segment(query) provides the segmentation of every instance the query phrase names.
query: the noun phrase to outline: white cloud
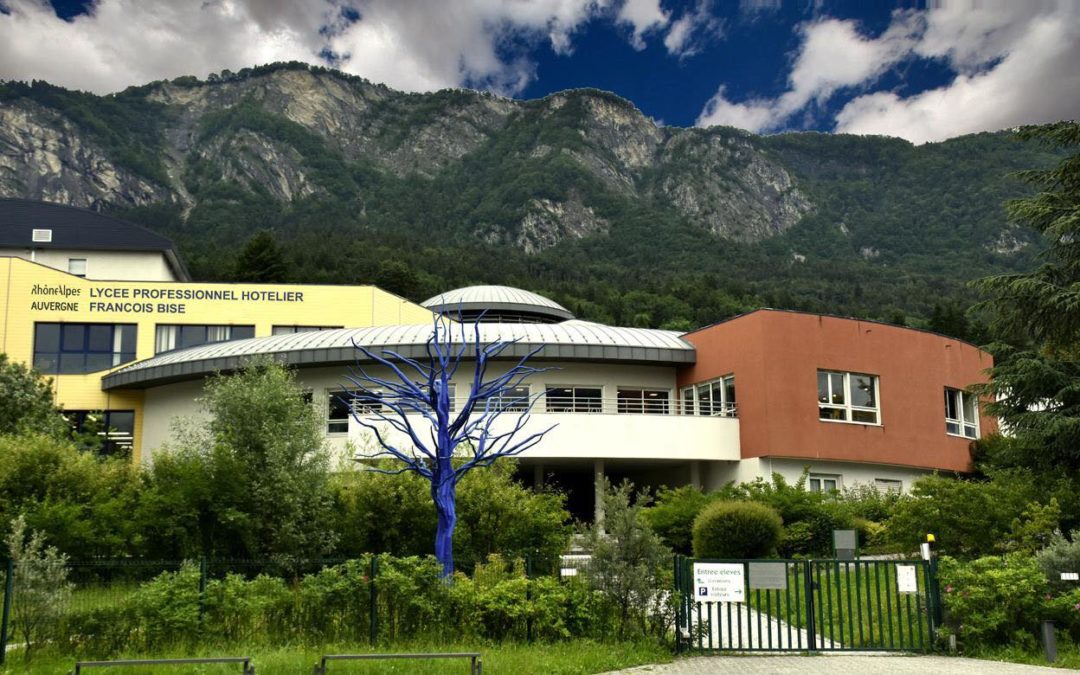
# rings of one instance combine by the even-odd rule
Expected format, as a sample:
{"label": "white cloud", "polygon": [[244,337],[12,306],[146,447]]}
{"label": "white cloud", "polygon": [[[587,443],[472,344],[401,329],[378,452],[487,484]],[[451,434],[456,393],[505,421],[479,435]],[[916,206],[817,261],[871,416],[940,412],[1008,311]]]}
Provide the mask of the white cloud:
{"label": "white cloud", "polygon": [[853,22],[828,19],[801,26],[802,40],[788,78],[788,89],[778,97],[737,102],[727,98],[724,86],[705,105],[697,121],[698,125],[726,124],[756,131],[784,129],[845,87],[869,88],[889,69],[910,58],[939,59],[955,71],[955,78],[943,87],[906,96],[890,91],[867,92],[850,100],[836,116],[836,131],[899,136],[917,142],[935,141],[962,134],[1075,117],[1080,104],[1080,5],[1045,1],[1028,3],[986,3],[975,5],[944,2],[926,12],[895,12],[889,27],[879,38],[860,37]]}
{"label": "white cloud", "polygon": [[616,12],[616,21],[621,24],[629,24],[632,29],[630,40],[631,45],[637,50],[643,50],[646,46],[644,37],[646,33],[664,28],[669,23],[669,14],[661,9],[659,0],[625,0]]}
{"label": "white cloud", "polygon": [[898,13],[889,28],[877,38],[869,38],[859,34],[855,22],[829,19],[803,24],[797,29],[803,38],[788,79],[788,89],[779,97],[738,103],[727,100],[724,86],[707,103],[697,121],[698,126],[725,124],[758,132],[778,128],[811,103],[823,103],[839,89],[861,85],[878,77],[908,53],[914,46],[913,35],[918,26],[917,16],[910,13]]}
{"label": "white cloud", "polygon": [[879,92],[852,99],[837,115],[837,131],[861,134],[883,134],[903,137],[917,143],[941,140],[963,134],[1073,118],[1080,114],[1080,12],[1075,4],[1063,4],[1051,10],[1025,16],[1009,5],[976,17],[981,27],[976,31],[952,11],[931,12],[926,36],[919,49],[944,57],[959,73],[948,85],[904,98],[892,92]]}
{"label": "white cloud", "polygon": [[694,8],[685,12],[676,21],[672,22],[667,33],[664,38],[664,44],[669,54],[683,58],[687,58],[699,53],[704,43],[712,38],[722,37],[724,29],[724,22],[713,14],[711,0],[699,0]]}
{"label": "white cloud", "polygon": [[[640,46],[646,35],[667,25],[668,19],[656,0],[631,0],[613,8],[610,0],[457,0],[450,2],[411,0],[95,0],[90,12],[68,21],[59,19],[45,0],[0,0],[0,79],[43,79],[55,84],[103,93],[152,80],[190,74],[201,76],[224,69],[234,70],[271,61],[294,60],[323,64],[326,49],[341,57],[333,64],[343,70],[413,92],[468,84],[508,94],[520,92],[535,75],[535,65],[526,52],[543,43],[562,55],[572,51],[574,33],[591,20],[601,18],[631,27],[630,43]],[[359,15],[359,21],[343,20],[343,9]]]}

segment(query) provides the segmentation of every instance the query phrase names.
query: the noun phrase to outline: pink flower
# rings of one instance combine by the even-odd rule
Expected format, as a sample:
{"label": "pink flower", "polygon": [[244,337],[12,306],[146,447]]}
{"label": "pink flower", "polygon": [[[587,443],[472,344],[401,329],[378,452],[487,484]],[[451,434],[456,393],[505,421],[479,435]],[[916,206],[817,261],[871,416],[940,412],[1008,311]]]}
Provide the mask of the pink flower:
{"label": "pink flower", "polygon": [[1052,598],[1051,594],[1047,593],[1046,595],[1045,593],[1045,600],[1050,601]]}
{"label": "pink flower", "polygon": [[947,585],[945,589],[946,593],[952,593],[953,591],[954,590],[952,585]]}
{"label": "pink flower", "polygon": [[1080,603],[1076,603],[1073,607],[1074,611],[1076,611],[1080,612]]}

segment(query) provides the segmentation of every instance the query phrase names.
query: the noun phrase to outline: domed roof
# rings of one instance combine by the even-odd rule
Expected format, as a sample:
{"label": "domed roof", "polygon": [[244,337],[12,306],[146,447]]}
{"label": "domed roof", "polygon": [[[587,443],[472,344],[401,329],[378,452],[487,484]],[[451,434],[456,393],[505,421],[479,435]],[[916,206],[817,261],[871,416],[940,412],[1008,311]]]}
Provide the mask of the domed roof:
{"label": "domed roof", "polygon": [[573,314],[563,306],[547,298],[532,292],[517,288],[495,285],[480,285],[451,290],[428,299],[421,304],[432,311],[456,317],[460,312],[462,319],[475,320],[483,313],[483,322],[524,323],[555,323],[575,318]]}

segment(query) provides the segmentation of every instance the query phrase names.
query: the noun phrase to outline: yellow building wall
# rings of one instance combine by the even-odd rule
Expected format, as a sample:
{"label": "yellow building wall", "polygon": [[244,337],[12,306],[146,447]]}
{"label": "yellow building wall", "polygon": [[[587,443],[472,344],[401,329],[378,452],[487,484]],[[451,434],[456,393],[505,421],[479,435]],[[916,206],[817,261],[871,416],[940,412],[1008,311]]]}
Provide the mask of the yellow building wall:
{"label": "yellow building wall", "polygon": [[[99,281],[81,278],[16,257],[0,257],[0,349],[15,361],[32,362],[35,322],[136,324],[136,361],[154,356],[156,325],[163,324],[226,325],[255,325],[255,337],[270,336],[274,325],[364,327],[369,326],[428,323],[433,320],[431,311],[373,286],[347,286],[217,283],[188,283],[149,281]],[[135,410],[133,461],[140,461],[142,429],[142,394],[141,390],[106,392],[101,389],[102,377],[131,363],[113,369],[78,375],[52,375],[58,403],[68,410]]]}

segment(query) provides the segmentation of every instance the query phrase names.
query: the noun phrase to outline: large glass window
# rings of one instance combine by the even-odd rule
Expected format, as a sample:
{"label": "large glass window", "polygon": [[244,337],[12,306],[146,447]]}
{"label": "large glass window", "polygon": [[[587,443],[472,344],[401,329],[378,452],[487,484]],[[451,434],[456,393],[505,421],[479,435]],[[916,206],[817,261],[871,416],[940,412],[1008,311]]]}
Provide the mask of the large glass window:
{"label": "large glass window", "polygon": [[619,387],[617,393],[617,412],[624,413],[667,414],[669,410],[669,401],[670,395],[668,390],[630,387]]}
{"label": "large glass window", "polygon": [[156,326],[155,347],[155,353],[159,353],[211,343],[243,339],[254,337],[254,325],[188,325],[160,324]]}
{"label": "large glass window", "polygon": [[946,430],[948,434],[958,435],[973,439],[978,438],[978,409],[976,395],[960,390],[945,388],[945,414]]}
{"label": "large glass window", "polygon": [[95,372],[108,369],[135,360],[136,325],[121,324],[35,323],[33,367],[44,374],[73,374]]}
{"label": "large glass window", "polygon": [[70,410],[63,413],[74,433],[95,437],[100,443],[100,452],[105,455],[130,455],[133,444],[135,416],[134,411],[114,410],[99,411],[79,410]]}
{"label": "large glass window", "polygon": [[819,418],[823,420],[844,421],[869,424],[879,424],[878,379],[875,375],[819,370],[817,374],[818,390]]}
{"label": "large glass window", "polygon": [[689,415],[716,416],[735,416],[737,408],[735,380],[734,374],[714,380],[683,388],[680,393],[682,401],[682,413]]}
{"label": "large glass window", "polygon": [[499,396],[492,398],[490,405],[490,410],[494,411],[501,410],[506,411],[523,412],[527,410],[530,402],[531,390],[529,385],[521,385],[514,387],[510,387],[501,392]]}
{"label": "large glass window", "polygon": [[554,412],[597,413],[602,412],[602,388],[591,386],[577,386],[573,387],[551,387],[546,390],[546,412]]}

